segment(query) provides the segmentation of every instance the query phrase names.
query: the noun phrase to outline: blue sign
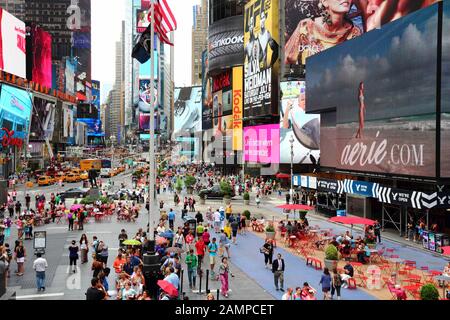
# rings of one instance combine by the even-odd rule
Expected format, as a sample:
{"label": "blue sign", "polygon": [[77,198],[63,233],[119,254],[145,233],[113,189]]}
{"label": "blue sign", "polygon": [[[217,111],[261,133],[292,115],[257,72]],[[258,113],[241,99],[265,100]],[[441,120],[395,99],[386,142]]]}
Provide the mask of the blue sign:
{"label": "blue sign", "polygon": [[337,217],[338,216],[346,216],[346,210],[336,210]]}
{"label": "blue sign", "polygon": [[89,33],[74,32],[73,35],[74,43],[74,47],[80,49],[91,49],[91,34]]}
{"label": "blue sign", "polygon": [[358,181],[350,180],[346,179],[343,183],[344,190],[343,190],[345,193],[354,194],[360,195],[366,197],[375,197],[375,191],[377,184],[371,183],[372,182]]}
{"label": "blue sign", "polygon": [[0,107],[0,129],[4,127],[15,132],[14,137],[17,138],[26,139],[30,123],[32,107],[32,95],[26,91],[4,84],[1,86]]}

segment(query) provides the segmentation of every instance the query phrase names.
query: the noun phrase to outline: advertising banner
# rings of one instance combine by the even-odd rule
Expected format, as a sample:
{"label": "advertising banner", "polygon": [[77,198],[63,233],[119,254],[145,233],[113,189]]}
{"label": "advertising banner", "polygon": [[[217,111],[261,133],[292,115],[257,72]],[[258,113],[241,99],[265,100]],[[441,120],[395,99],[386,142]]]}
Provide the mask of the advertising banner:
{"label": "advertising banner", "polygon": [[[146,113],[150,113],[151,92],[150,85],[150,80],[148,79],[140,79],[139,82],[139,100],[138,107],[140,112]],[[157,84],[155,84],[154,91],[154,105],[153,103],[154,109],[156,109],[157,105],[158,95]]]}
{"label": "advertising banner", "polygon": [[320,115],[308,114],[305,113],[305,101],[306,97],[304,81],[292,81],[288,82],[281,82],[280,86],[281,90],[281,100],[282,106],[280,110],[280,163],[291,163],[291,145],[290,141],[292,136],[294,142],[293,147],[294,154],[293,159],[293,164],[311,164],[313,159],[318,162],[320,155]]}
{"label": "advertising banner", "polygon": [[212,86],[212,80],[208,75],[209,69],[208,52],[206,49],[202,54],[202,126],[203,130],[208,130],[213,128],[212,120],[213,116],[213,109]]}
{"label": "advertising banner", "polygon": [[49,101],[45,99],[35,96],[33,100],[34,104],[33,111],[31,126],[30,135],[30,141],[43,141],[46,139],[52,140],[54,128],[55,118],[55,101]]}
{"label": "advertising banner", "polygon": [[262,125],[258,126],[248,127],[244,128],[244,161],[251,163],[279,163],[279,125]]}
{"label": "advertising banner", "polygon": [[73,95],[75,91],[75,64],[74,64],[68,59],[66,59],[65,71],[66,89],[65,87],[66,92]]}
{"label": "advertising banner", "polygon": [[100,96],[101,98],[100,91],[100,81],[94,80],[92,80],[92,91],[91,89],[92,97],[92,104],[94,104],[100,111]]}
{"label": "advertising banner", "polygon": [[[450,177],[450,37],[449,33],[446,31],[443,34],[442,62],[441,99],[441,138],[440,173],[441,177]],[[443,1],[443,30],[448,30],[450,30],[450,1]]]}
{"label": "advertising banner", "polygon": [[[429,71],[437,69],[437,4],[411,14],[386,25],[380,31],[367,33],[353,40],[309,58],[307,78],[307,112],[325,111],[336,108],[337,112],[335,138],[321,140],[323,150],[332,150],[336,146],[336,168],[354,171],[432,177],[436,176],[436,73]],[[333,157],[331,152],[322,153],[322,158]]]}
{"label": "advertising banner", "polygon": [[0,104],[0,128],[5,128],[11,131],[14,131],[14,137],[26,139],[28,135],[28,129],[30,125],[30,121],[32,108],[32,95],[27,92],[8,85],[3,84],[1,85]]}
{"label": "advertising banner", "polygon": [[25,23],[14,16],[2,8],[0,8],[0,70],[4,71],[23,78],[26,78],[26,34]]}
{"label": "advertising banner", "polygon": [[317,190],[322,192],[326,192],[337,193],[338,191],[338,182],[335,180],[326,179],[322,178],[318,178],[317,181]]}
{"label": "advertising banner", "polygon": [[76,28],[72,30],[73,34],[74,46],[73,44],[74,52],[74,56],[78,57],[78,62],[76,70],[76,75],[80,80],[85,81],[91,82],[91,0],[78,0],[78,4],[80,11],[81,24],[79,29]]}
{"label": "advertising banner", "polygon": [[243,25],[243,16],[241,15],[236,16],[223,19],[209,26],[208,37],[208,57],[210,70],[213,71],[231,67],[243,64],[244,58],[244,36],[242,27]]}
{"label": "advertising banner", "polygon": [[99,112],[96,106],[90,103],[85,103],[87,104],[79,104],[77,107],[76,119],[98,119],[99,117]]}
{"label": "advertising banner", "polygon": [[52,36],[41,28],[33,24],[33,25],[27,27],[27,31],[29,30],[30,37],[27,40],[27,47],[29,51],[27,55],[27,78],[48,88],[52,88],[53,75],[52,74]]}
{"label": "advertising banner", "polygon": [[[148,60],[148,61],[144,63],[139,65],[139,77],[145,79],[150,79],[151,75],[151,67],[150,69],[151,64],[151,60]],[[158,79],[158,54],[156,50],[154,52],[154,64],[153,62],[154,68],[154,79]]]}
{"label": "advertising banner", "polygon": [[232,96],[233,130],[233,150],[242,150],[243,128],[243,67],[233,67],[233,79],[232,81],[233,85]]}
{"label": "advertising banner", "polygon": [[222,117],[223,102],[222,91],[220,90],[221,91],[214,92],[213,95],[213,123],[214,135],[216,136],[220,134],[218,131],[222,131],[220,118]]}
{"label": "advertising banner", "polygon": [[[149,132],[150,128],[150,114],[145,114],[141,113],[139,116],[139,129],[140,131]],[[154,119],[155,131],[160,131],[160,116],[156,113],[155,112]]]}
{"label": "advertising banner", "polygon": [[136,22],[137,20],[136,31],[138,33],[143,33],[147,28],[150,24],[150,22],[148,18],[148,13],[150,12],[146,9],[147,10],[137,10],[136,15],[137,17]]}
{"label": "advertising banner", "polygon": [[278,112],[278,102],[279,44],[279,23],[278,0],[251,0],[245,5],[244,24],[244,49],[245,53],[244,72],[244,117],[255,117],[274,114]]}
{"label": "advertising banner", "polygon": [[[325,4],[323,0],[285,0],[285,35],[284,62],[288,70],[286,75],[292,77],[303,77],[306,58],[344,42],[359,36],[365,32],[378,29],[383,25],[434,3],[439,0],[414,0],[392,1],[388,0],[368,1],[346,1],[340,2],[335,5]],[[332,17],[337,17],[333,21]]]}
{"label": "advertising banner", "polygon": [[73,111],[68,106],[64,105],[63,108],[63,136],[66,138],[74,138],[74,122]]}
{"label": "advertising banner", "polygon": [[315,177],[298,175],[294,175],[292,178],[293,185],[296,186],[300,186],[304,188],[317,189],[317,178]]}
{"label": "advertising banner", "polygon": [[201,87],[184,87],[180,88],[176,88],[174,92],[174,135],[182,135],[188,132],[194,133],[202,131],[202,110]]}

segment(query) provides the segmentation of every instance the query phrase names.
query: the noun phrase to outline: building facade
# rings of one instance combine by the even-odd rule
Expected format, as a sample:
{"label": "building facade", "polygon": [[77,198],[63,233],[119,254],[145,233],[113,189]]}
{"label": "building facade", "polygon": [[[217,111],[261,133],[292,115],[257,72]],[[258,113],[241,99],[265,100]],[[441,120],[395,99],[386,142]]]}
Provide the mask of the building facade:
{"label": "building facade", "polygon": [[208,0],[202,0],[201,5],[197,5],[193,7],[193,17],[192,40],[192,86],[201,85],[202,61],[202,52],[207,48],[208,26]]}

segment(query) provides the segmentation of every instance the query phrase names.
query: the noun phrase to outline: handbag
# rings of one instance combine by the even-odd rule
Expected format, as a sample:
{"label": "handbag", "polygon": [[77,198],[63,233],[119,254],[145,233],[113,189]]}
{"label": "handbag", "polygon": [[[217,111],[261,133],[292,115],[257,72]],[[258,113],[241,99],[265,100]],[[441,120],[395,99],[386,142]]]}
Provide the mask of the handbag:
{"label": "handbag", "polygon": [[260,253],[267,254],[268,254],[268,251],[264,246],[260,248]]}

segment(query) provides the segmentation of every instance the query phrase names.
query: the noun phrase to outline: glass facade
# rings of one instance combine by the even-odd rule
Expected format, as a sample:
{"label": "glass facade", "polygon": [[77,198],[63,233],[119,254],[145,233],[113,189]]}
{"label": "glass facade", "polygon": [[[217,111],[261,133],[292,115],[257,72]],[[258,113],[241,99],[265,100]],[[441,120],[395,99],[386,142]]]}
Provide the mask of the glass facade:
{"label": "glass facade", "polygon": [[225,18],[243,14],[243,4],[246,1],[238,0],[209,0],[209,9],[210,7],[209,16],[209,25],[214,23]]}

